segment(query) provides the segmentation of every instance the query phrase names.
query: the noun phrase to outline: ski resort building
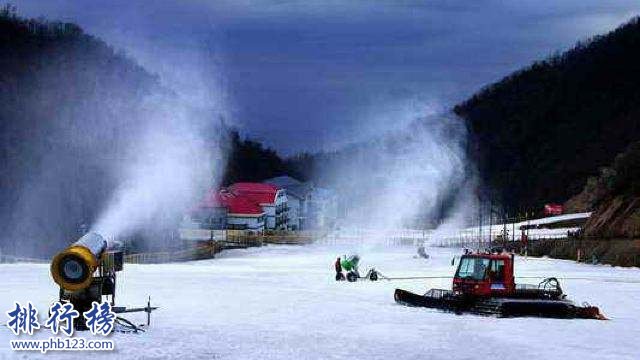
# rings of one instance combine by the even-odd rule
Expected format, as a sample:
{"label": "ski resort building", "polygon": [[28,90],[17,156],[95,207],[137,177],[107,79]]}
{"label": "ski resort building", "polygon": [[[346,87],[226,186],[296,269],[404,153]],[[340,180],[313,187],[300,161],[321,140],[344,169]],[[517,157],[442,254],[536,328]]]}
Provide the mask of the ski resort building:
{"label": "ski resort building", "polygon": [[183,223],[181,227],[185,229],[218,230],[244,230],[252,232],[262,232],[266,229],[275,230],[288,229],[288,205],[286,191],[270,184],[239,182],[226,188],[210,190],[202,201],[192,210],[190,215]]}
{"label": "ski resort building", "polygon": [[265,228],[265,213],[261,206],[247,198],[235,194],[225,189],[219,190],[211,190],[197,208],[192,214],[192,220],[198,224],[200,228],[214,230],[228,229],[233,230],[248,230],[258,232],[262,232]]}
{"label": "ski resort building", "polygon": [[311,182],[303,182],[289,176],[280,176],[263,181],[265,183],[270,184],[286,191],[289,206],[288,219],[289,224],[288,228],[294,230],[298,230],[314,228],[330,228],[336,225],[338,218],[338,195],[333,190],[316,186]]}
{"label": "ski resort building", "polygon": [[300,230],[308,228],[307,220],[313,187],[313,185],[309,182],[302,182],[289,176],[279,176],[264,181],[264,183],[273,185],[286,191],[289,210],[287,215],[288,219],[288,228],[292,230]]}
{"label": "ski resort building", "polygon": [[257,232],[262,232],[266,226],[266,214],[262,207],[258,205],[249,199],[232,193],[224,189],[219,191],[220,203],[228,209],[227,222],[227,229],[244,230],[249,230]]}
{"label": "ski resort building", "polygon": [[272,230],[283,230],[288,228],[288,203],[286,191],[276,186],[271,184],[244,182],[235,183],[228,187],[228,191],[237,197],[247,199],[260,207],[264,213],[265,221],[265,228]]}

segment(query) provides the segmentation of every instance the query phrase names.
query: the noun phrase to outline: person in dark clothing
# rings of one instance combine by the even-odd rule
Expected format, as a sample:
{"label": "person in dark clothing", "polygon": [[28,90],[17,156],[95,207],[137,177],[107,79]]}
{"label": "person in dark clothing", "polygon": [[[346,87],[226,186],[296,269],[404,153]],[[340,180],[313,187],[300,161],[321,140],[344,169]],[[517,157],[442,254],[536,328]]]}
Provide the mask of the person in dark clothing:
{"label": "person in dark clothing", "polygon": [[336,281],[340,281],[345,280],[345,277],[343,273],[342,272],[342,268],[341,261],[340,257],[338,257],[335,263],[336,278],[335,276]]}

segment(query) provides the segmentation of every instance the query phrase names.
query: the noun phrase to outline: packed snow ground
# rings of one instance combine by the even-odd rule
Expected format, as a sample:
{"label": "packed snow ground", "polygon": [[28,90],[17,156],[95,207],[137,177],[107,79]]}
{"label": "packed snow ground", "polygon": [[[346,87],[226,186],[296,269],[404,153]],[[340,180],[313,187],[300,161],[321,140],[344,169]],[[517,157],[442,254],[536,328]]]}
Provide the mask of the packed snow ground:
{"label": "packed snow ground", "polygon": [[[414,247],[313,245],[304,247],[273,246],[226,252],[216,259],[178,264],[150,265],[127,265],[119,283],[118,304],[123,305],[144,305],[147,294],[161,308],[153,314],[151,328],[144,334],[112,334],[118,358],[313,359],[487,359],[516,357],[520,359],[637,359],[640,355],[640,270],[588,265],[552,259],[516,258],[516,273],[524,277],[559,276],[566,292],[577,302],[587,301],[601,308],[611,321],[522,318],[506,319],[444,313],[429,309],[404,307],[394,303],[393,292],[396,286],[421,293],[432,287],[450,288],[450,279],[388,281],[348,283],[334,281],[333,264],[337,256],[357,250],[362,257],[362,270],[374,265],[385,276],[450,276],[453,271],[451,260],[458,250],[429,248],[431,259],[416,258]],[[50,279],[48,266],[43,264],[1,264],[0,311],[11,310],[14,301],[33,301],[42,315],[58,292]],[[87,352],[13,353],[8,341],[17,338],[5,327],[0,327],[0,358],[88,358]],[[140,323],[144,321],[144,313],[127,317]],[[49,330],[40,330],[34,338],[48,338]],[[97,358],[116,355],[112,353],[93,353]],[[521,282],[537,282],[534,278]],[[77,336],[91,336],[80,332]]]}

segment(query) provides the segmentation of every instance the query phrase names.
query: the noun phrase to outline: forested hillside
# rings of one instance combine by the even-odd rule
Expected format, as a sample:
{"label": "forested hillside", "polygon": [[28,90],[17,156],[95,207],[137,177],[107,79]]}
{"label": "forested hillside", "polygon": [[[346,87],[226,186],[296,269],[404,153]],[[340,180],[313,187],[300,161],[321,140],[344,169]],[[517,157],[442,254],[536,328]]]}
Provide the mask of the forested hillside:
{"label": "forested hillside", "polygon": [[290,162],[283,159],[273,149],[266,147],[260,142],[247,138],[242,138],[236,130],[229,130],[227,136],[227,148],[226,152],[228,157],[227,165],[223,180],[223,185],[228,185],[235,182],[246,181],[253,181],[260,182],[266,179],[282,175],[289,175],[305,181],[306,179],[300,171],[296,171]]}
{"label": "forested hillside", "polygon": [[29,255],[47,254],[64,242],[76,236],[80,225],[93,220],[113,188],[115,180],[109,176],[109,168],[122,153],[122,146],[136,131],[136,118],[142,99],[158,86],[156,78],[97,38],[86,34],[76,24],[20,19],[10,6],[5,6],[0,14],[0,158],[0,223],[3,230],[0,245],[5,252],[14,252]]}
{"label": "forested hillside", "polygon": [[600,174],[589,178],[583,191],[568,201],[566,207],[570,210],[578,211],[595,210],[586,225],[584,231],[587,236],[600,236],[622,238],[636,238],[640,233],[640,141],[632,144],[623,152],[617,156],[610,166],[601,168]]}
{"label": "forested hillside", "polygon": [[[79,232],[91,225],[104,209],[119,181],[119,170],[132,156],[130,149],[139,139],[143,124],[149,125],[149,97],[161,95],[173,98],[171,91],[161,87],[159,79],[121,52],[114,49],[96,37],[87,34],[75,24],[20,18],[11,6],[5,6],[0,13],[0,165],[0,252],[32,256],[48,256],[65,244],[75,240]],[[229,167],[224,180],[228,182],[242,180],[261,180],[285,172],[283,162],[273,150],[267,149],[257,142],[240,138],[238,133],[194,110],[193,116],[205,117],[200,123],[211,124],[203,127],[209,133],[202,136],[210,141],[212,147],[221,145],[226,151]],[[192,159],[196,163],[207,159]]]}
{"label": "forested hillside", "polygon": [[535,63],[485,88],[471,98],[455,107],[455,112],[465,119],[474,140],[469,151],[477,160],[482,180],[492,191],[492,197],[507,207],[513,209],[523,208],[538,209],[546,202],[563,202],[580,192],[589,176],[597,174],[600,167],[608,165],[631,143],[640,139],[640,20],[636,18],[612,32],[578,44],[569,51]]}

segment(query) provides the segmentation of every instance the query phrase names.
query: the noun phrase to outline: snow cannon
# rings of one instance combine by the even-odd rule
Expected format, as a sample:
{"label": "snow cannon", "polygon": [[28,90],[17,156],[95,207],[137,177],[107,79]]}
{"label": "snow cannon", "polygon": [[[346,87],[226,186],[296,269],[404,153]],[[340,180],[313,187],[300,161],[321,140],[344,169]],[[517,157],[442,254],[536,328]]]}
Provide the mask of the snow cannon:
{"label": "snow cannon", "polygon": [[[359,265],[360,259],[359,255],[355,254],[348,257],[338,258],[335,265],[336,271],[336,280],[338,281],[346,279],[349,282],[355,282],[361,279],[368,279],[372,281],[377,281],[380,274],[373,268],[369,269],[364,277],[361,276],[358,269]],[[346,272],[346,277],[342,272],[343,268]]]}
{"label": "snow cannon", "polygon": [[[123,313],[142,312],[147,312],[147,326],[150,326],[150,313],[158,307],[152,307],[149,298],[145,307],[130,308],[115,306],[116,282],[116,273],[123,270],[124,258],[124,252],[118,241],[108,241],[98,233],[91,232],[84,235],[77,241],[53,257],[51,265],[51,273],[54,280],[60,287],[59,296],[59,302],[69,302],[81,315],[74,320],[74,328],[80,331],[88,329],[83,313],[91,310],[94,302],[101,303],[110,302],[112,311],[117,314]],[[116,328],[124,332],[141,332],[144,325],[136,325],[125,319],[117,316],[116,323]]]}
{"label": "snow cannon", "polygon": [[341,265],[343,269],[347,272],[346,277],[347,281],[351,282],[355,282],[360,276],[358,269],[360,258],[357,254],[355,254],[348,257],[344,256],[342,262],[341,260]]}
{"label": "snow cannon", "polygon": [[78,291],[89,287],[93,279],[93,275],[101,263],[102,258],[107,248],[107,242],[101,235],[92,232],[86,234],[74,243],[53,257],[51,265],[51,273],[54,280],[62,289],[69,291]]}

